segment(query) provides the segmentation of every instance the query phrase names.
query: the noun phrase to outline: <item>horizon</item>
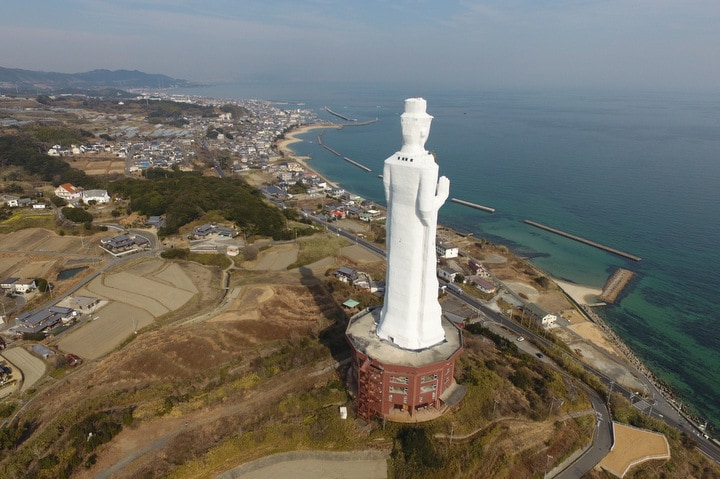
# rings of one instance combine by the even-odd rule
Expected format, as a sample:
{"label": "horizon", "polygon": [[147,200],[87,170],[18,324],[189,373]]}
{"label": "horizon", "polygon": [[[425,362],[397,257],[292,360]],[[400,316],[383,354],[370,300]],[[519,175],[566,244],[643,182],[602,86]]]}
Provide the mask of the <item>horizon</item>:
{"label": "horizon", "polygon": [[47,72],[78,73],[98,69],[143,71],[201,83],[263,83],[270,84],[322,82],[403,85],[411,89],[571,89],[681,91],[713,91],[720,85],[720,64],[708,60],[714,57],[714,45],[720,44],[720,4],[708,1],[590,0],[581,3],[516,0],[510,2],[457,0],[439,5],[420,0],[407,0],[391,3],[377,1],[360,5],[321,0],[287,1],[266,5],[253,0],[215,2],[212,8],[196,0],[177,2],[131,1],[118,5],[108,1],[70,0],[61,3],[38,0],[9,7],[0,18],[0,41],[14,47],[4,53],[5,67]]}

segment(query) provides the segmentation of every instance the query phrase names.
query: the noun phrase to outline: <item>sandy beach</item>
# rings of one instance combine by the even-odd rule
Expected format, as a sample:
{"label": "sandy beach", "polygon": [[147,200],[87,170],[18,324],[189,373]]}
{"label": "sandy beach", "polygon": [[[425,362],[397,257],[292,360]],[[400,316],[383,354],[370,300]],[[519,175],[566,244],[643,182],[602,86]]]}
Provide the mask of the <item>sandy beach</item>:
{"label": "sandy beach", "polygon": [[[598,296],[602,293],[602,289],[569,282],[550,277],[555,284],[581,308],[564,310],[560,313],[571,323],[568,328],[575,336],[571,343],[575,343],[578,337],[615,357],[620,361],[627,360],[643,371],[648,371],[621,341],[614,334],[610,334],[589,318],[587,313],[583,309],[598,302]],[[314,173],[323,178],[329,185],[337,186],[337,184],[323,177],[309,165],[309,157],[296,156],[290,145],[304,140],[297,137],[315,129],[338,128],[342,126],[331,123],[322,123],[297,127],[286,134],[284,138],[277,141],[276,148],[285,157],[301,163],[306,170]],[[593,362],[597,366],[608,363],[597,356]],[[592,360],[591,355],[587,354],[587,359]],[[564,338],[568,340],[567,335],[563,334]]]}
{"label": "sandy beach", "polygon": [[552,278],[553,282],[559,286],[563,291],[577,303],[583,305],[589,305],[597,302],[597,297],[602,293],[602,289],[585,286]]}

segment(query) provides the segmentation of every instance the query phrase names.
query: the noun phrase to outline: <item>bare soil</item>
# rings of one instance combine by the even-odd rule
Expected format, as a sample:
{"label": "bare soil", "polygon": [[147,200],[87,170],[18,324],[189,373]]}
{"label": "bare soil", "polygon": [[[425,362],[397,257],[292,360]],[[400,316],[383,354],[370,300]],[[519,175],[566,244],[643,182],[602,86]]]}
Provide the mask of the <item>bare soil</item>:
{"label": "bare soil", "polygon": [[600,462],[600,466],[621,478],[631,467],[642,462],[655,459],[670,459],[670,449],[665,435],[620,424],[614,423],[615,448]]}

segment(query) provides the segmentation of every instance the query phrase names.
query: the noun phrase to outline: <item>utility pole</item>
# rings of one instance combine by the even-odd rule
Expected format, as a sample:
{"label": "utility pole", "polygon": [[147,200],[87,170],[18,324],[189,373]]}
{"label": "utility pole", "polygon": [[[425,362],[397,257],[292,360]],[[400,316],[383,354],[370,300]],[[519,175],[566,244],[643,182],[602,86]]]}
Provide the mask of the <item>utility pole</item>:
{"label": "utility pole", "polygon": [[547,456],[546,463],[545,471],[544,475],[544,479],[547,479],[547,473],[549,464],[549,460],[553,458],[554,457],[548,454]]}

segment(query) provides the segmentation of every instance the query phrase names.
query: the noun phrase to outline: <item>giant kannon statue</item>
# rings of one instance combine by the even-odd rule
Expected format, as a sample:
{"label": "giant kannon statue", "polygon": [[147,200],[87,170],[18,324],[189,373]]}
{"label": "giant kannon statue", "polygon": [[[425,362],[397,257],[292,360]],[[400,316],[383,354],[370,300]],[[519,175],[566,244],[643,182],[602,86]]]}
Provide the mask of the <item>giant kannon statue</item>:
{"label": "giant kannon statue", "polygon": [[424,146],[429,134],[432,117],[426,113],[426,101],[421,98],[410,98],[405,101],[405,111],[401,116],[403,143],[401,150],[386,159],[384,165],[383,179],[387,204],[386,236],[387,240],[387,268],[385,300],[377,330],[378,337],[391,341],[403,349],[419,350],[433,346],[443,341],[445,337],[441,321],[441,309],[438,299],[438,281],[436,275],[436,261],[435,242],[438,211],[449,195],[449,179],[443,176],[438,179],[438,166],[433,155]]}

